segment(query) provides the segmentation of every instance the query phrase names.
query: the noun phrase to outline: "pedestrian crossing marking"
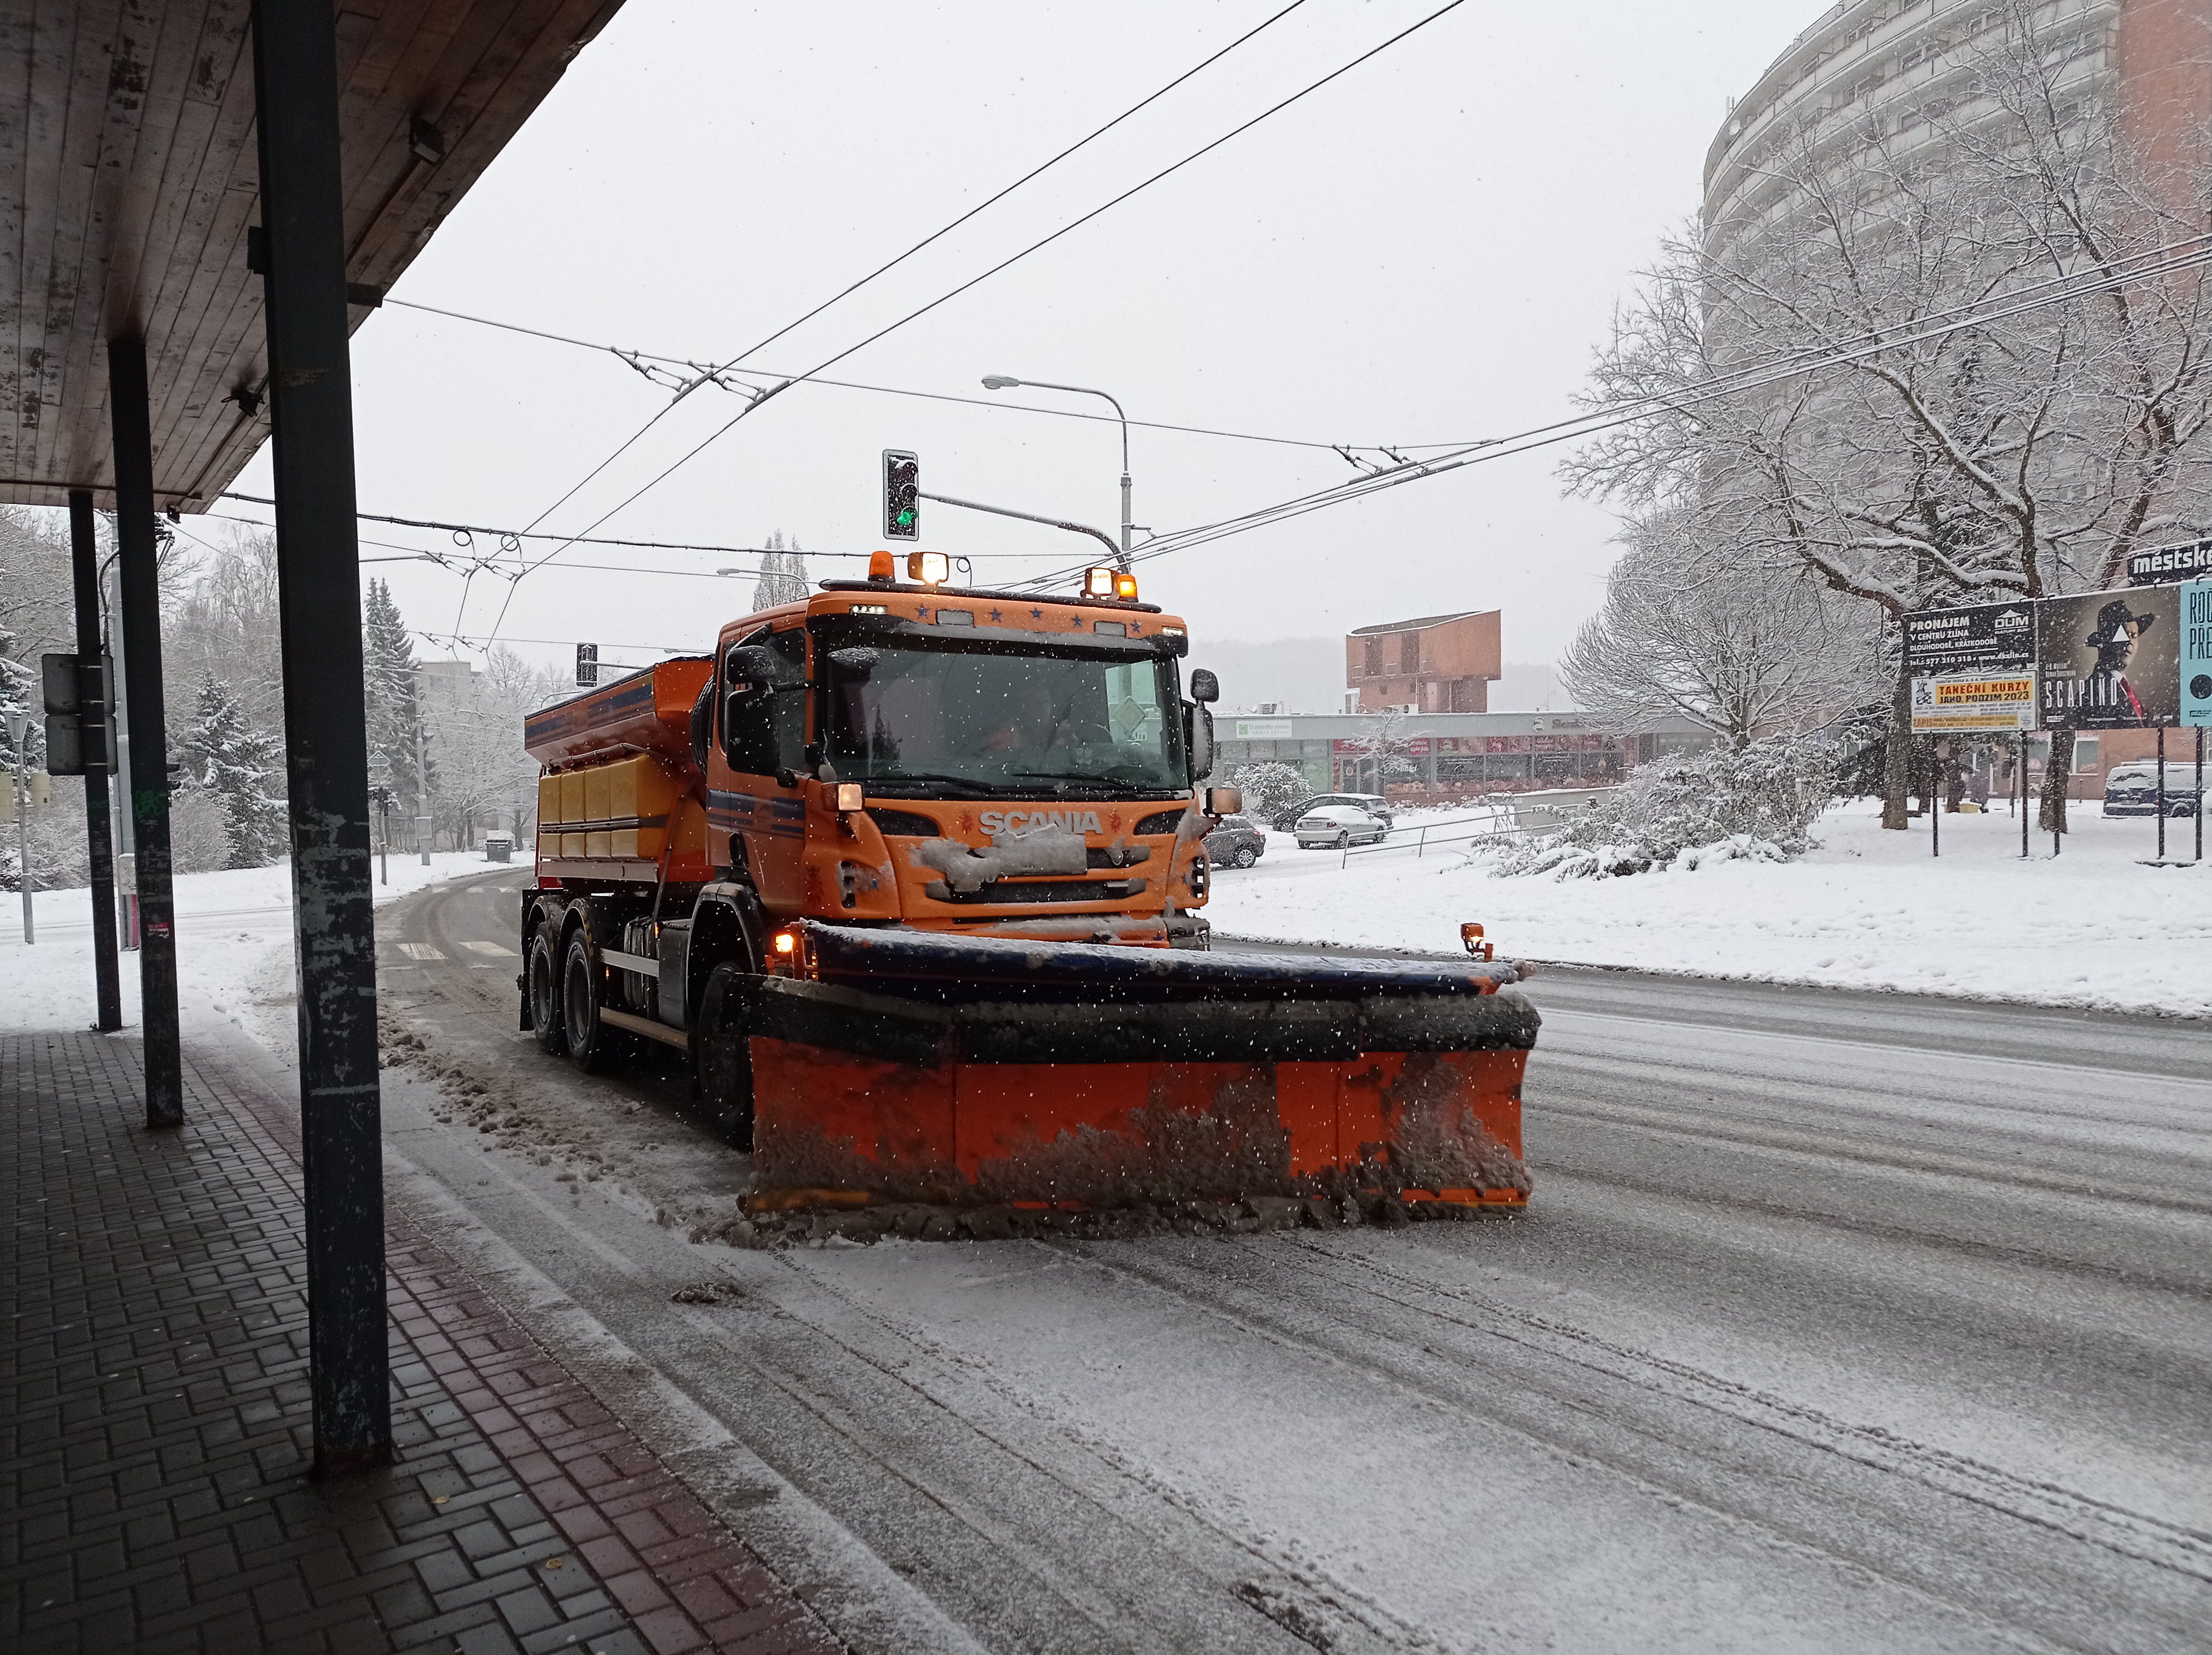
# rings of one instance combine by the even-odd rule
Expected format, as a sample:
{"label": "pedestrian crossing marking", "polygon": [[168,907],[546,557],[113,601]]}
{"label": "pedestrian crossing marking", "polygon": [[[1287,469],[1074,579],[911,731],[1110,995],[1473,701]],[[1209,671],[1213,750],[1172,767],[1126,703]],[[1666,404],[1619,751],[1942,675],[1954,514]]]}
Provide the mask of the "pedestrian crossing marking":
{"label": "pedestrian crossing marking", "polygon": [[501,943],[485,940],[471,940],[464,942],[462,946],[472,951],[484,954],[513,958],[519,958],[518,951]]}
{"label": "pedestrian crossing marking", "polygon": [[444,953],[431,945],[410,942],[402,942],[398,945],[401,951],[412,958],[418,960],[444,960],[447,957]]}

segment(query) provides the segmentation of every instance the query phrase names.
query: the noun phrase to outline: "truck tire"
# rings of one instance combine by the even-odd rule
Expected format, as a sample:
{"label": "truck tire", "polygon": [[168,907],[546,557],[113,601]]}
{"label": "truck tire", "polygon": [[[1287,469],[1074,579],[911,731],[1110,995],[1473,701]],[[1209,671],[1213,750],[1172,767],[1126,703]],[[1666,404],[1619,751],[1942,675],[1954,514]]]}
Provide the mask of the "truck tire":
{"label": "truck tire", "polygon": [[560,964],[552,940],[554,927],[542,923],[533,934],[526,969],[526,982],[535,1040],[542,1050],[552,1056],[565,1056],[568,1049],[559,996]]}
{"label": "truck tire", "polygon": [[563,955],[561,1001],[562,1021],[568,1058],[580,1069],[588,1074],[604,1070],[627,1049],[627,1036],[606,1024],[599,1016],[604,975],[592,959],[588,941],[581,927],[571,931]]}
{"label": "truck tire", "polygon": [[699,1093],[718,1130],[732,1147],[749,1153],[753,1147],[754,1103],[750,1044],[744,1014],[747,981],[750,975],[738,963],[726,960],[713,967],[704,986],[699,1015],[691,1035]]}

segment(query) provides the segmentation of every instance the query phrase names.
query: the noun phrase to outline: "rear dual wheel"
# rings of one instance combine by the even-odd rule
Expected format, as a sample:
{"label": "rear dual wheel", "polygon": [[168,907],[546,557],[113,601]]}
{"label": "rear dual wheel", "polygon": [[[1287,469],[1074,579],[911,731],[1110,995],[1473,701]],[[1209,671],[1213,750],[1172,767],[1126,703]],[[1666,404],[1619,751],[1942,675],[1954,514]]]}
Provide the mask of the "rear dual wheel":
{"label": "rear dual wheel", "polygon": [[605,974],[593,959],[586,934],[580,926],[570,932],[565,950],[562,984],[561,1024],[565,1031],[567,1054],[578,1068],[590,1074],[602,1070],[629,1050],[630,1039],[627,1034],[609,1025],[600,1015]]}
{"label": "rear dual wheel", "polygon": [[532,933],[525,973],[533,1034],[540,1050],[551,1056],[565,1056],[568,1047],[558,991],[560,966],[553,940],[554,927],[544,923]]}

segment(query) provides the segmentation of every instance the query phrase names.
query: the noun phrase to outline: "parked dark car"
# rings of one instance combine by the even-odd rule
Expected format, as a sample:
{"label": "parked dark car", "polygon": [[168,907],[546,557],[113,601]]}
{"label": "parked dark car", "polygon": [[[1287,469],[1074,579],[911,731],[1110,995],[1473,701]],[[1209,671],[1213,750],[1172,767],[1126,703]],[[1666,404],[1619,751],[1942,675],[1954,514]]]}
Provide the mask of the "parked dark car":
{"label": "parked dark car", "polygon": [[1266,851],[1265,833],[1248,817],[1239,815],[1224,818],[1219,826],[1204,838],[1203,846],[1209,861],[1216,867],[1251,867]]}
{"label": "parked dark car", "polygon": [[1394,824],[1394,814],[1384,798],[1379,795],[1340,793],[1310,795],[1293,806],[1275,812],[1270,822],[1276,831],[1287,832],[1294,831],[1297,820],[1316,810],[1328,806],[1347,806],[1362,810],[1368,815],[1381,820],[1387,828]]}
{"label": "parked dark car", "polygon": [[[2156,815],[2158,809],[2158,763],[2152,761],[2130,761],[2115,767],[2108,775],[2104,812],[2107,817]],[[2194,764],[2168,761],[2165,766],[2165,808],[2168,817],[2186,818],[2196,815],[2200,806]]]}

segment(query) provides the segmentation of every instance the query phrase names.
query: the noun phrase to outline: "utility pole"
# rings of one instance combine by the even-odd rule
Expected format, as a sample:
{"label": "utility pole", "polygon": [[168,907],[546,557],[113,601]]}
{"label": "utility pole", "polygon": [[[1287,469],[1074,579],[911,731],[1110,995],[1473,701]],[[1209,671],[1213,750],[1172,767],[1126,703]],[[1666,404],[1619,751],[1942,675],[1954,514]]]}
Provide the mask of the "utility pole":
{"label": "utility pole", "polygon": [[418,791],[416,834],[422,865],[427,867],[430,862],[430,825],[433,820],[428,775],[424,725],[423,685],[419,669],[416,677],[415,741]]}
{"label": "utility pole", "polygon": [[31,874],[27,848],[28,794],[25,784],[26,772],[25,748],[29,719],[27,714],[11,710],[6,715],[12,758],[10,776],[11,796],[19,831],[19,885],[21,896],[21,917],[24,944],[30,946],[35,940]]}

